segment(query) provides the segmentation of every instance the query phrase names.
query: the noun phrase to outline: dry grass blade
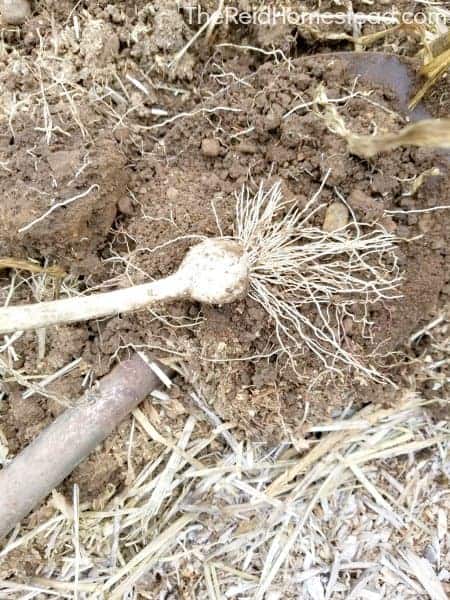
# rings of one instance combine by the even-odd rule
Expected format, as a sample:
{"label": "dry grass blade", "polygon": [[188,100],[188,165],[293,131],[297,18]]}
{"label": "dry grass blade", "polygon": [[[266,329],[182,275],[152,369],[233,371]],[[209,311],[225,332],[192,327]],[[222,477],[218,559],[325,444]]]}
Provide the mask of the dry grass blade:
{"label": "dry grass blade", "polygon": [[64,278],[67,274],[60,266],[43,267],[30,261],[6,257],[4,258],[0,258],[0,270],[5,269],[23,270],[32,273],[40,273],[55,277],[56,278]]}
{"label": "dry grass blade", "polygon": [[403,146],[411,146],[448,149],[450,146],[450,118],[442,118],[440,119],[428,119],[407,126],[397,133],[371,136],[364,136],[352,134],[347,136],[348,147],[350,152],[362,158],[371,158],[383,152],[391,151]]}
{"label": "dry grass blade", "polygon": [[[337,446],[348,438],[348,431],[340,431],[327,436],[319,443],[299,461],[289,469],[283,472],[269,487],[267,491],[268,495],[275,497],[286,492],[288,484],[299,475],[304,473],[310,468],[331,452]],[[350,425],[355,420],[360,421],[361,419],[368,424],[373,424],[390,415],[391,411],[385,409],[373,412],[373,407],[368,407],[361,411],[354,417],[346,422]]]}
{"label": "dry grass blade", "polygon": [[418,556],[410,550],[405,553],[405,558],[414,575],[420,582],[432,600],[446,600],[448,597],[443,588],[433,569],[428,561]]}
{"label": "dry grass blade", "polygon": [[197,420],[191,416],[187,421],[178,445],[173,451],[171,456],[164,471],[159,479],[158,483],[154,489],[148,503],[148,513],[147,518],[154,517],[159,511],[163,503],[166,496],[170,495],[174,477],[176,472],[179,468],[182,460],[179,450],[185,450],[191,436]]}
{"label": "dry grass blade", "polygon": [[320,86],[317,91],[315,101],[315,111],[318,116],[323,118],[330,130],[346,140],[350,152],[360,158],[369,159],[383,152],[391,151],[403,146],[412,146],[450,149],[450,118],[427,119],[408,125],[395,134],[359,135],[349,130],[334,104],[330,101],[323,86]]}
{"label": "dry grass blade", "polygon": [[423,27],[417,24],[400,23],[400,24],[394,26],[381,31],[376,32],[361,36],[356,39],[355,43],[362,46],[367,47],[392,34],[402,31],[410,32],[418,34],[423,40],[425,32]]}
{"label": "dry grass blade", "polygon": [[124,577],[125,578],[115,589],[110,595],[111,600],[121,598],[140,577],[156,562],[163,551],[168,550],[176,541],[176,537],[194,518],[194,516],[188,515],[183,515],[147,545],[127,564],[116,572],[107,582],[104,587],[105,592],[109,590]]}
{"label": "dry grass blade", "polygon": [[447,48],[428,63],[422,67],[421,72],[423,75],[427,77],[427,81],[412,99],[409,106],[411,109],[417,106],[417,105],[426,95],[429,91],[445,73],[450,66],[450,34],[447,35]]}
{"label": "dry grass blade", "polygon": [[[450,65],[450,47],[443,52],[437,56],[423,67],[422,66],[421,73],[429,79],[435,79],[441,75]],[[448,43],[450,46],[450,35]]]}
{"label": "dry grass blade", "polygon": [[169,66],[172,68],[177,65],[189,49],[202,34],[206,30],[206,41],[208,41],[212,35],[213,32],[222,15],[224,7],[224,0],[219,0],[218,5],[216,9],[208,18],[205,22],[198,30],[195,34],[189,41],[175,56],[171,62]]}

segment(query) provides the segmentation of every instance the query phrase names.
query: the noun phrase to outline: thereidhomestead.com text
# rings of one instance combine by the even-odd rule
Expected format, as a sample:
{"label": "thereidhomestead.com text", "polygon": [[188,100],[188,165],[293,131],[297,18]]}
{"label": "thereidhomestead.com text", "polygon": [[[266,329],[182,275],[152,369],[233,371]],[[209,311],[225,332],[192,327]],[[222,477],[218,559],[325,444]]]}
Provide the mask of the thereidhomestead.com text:
{"label": "thereidhomestead.com text", "polygon": [[[313,26],[356,24],[380,24],[393,26],[402,24],[415,25],[441,24],[446,25],[450,20],[444,14],[420,12],[397,12],[393,11],[361,13],[345,12],[337,12],[303,11],[290,8],[262,7],[252,11],[242,11],[235,7],[225,7],[214,15],[215,24],[223,23],[241,25],[271,25],[280,24]],[[202,25],[212,15],[196,7],[187,7],[188,20],[191,25]]]}

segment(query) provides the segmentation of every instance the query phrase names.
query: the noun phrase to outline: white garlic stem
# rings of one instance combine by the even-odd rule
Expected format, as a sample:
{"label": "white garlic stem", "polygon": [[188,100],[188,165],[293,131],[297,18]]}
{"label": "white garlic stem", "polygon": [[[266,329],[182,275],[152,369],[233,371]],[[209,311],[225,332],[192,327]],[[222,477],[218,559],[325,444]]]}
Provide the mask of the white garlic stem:
{"label": "white garlic stem", "polygon": [[125,312],[132,312],[160,302],[166,302],[187,296],[186,285],[183,289],[183,281],[173,275],[167,278],[138,286],[104,293],[27,305],[10,307],[0,310],[0,335],[9,332],[43,328],[49,326],[64,323],[71,323],[110,316]]}
{"label": "white garlic stem", "polygon": [[225,304],[237,300],[246,293],[248,285],[248,264],[240,244],[231,240],[211,239],[201,243],[190,249],[176,273],[163,279],[121,290],[28,305],[16,306],[0,309],[0,334],[44,328],[49,326],[106,317],[125,312],[131,312],[161,303],[189,298],[201,302],[215,304]]}

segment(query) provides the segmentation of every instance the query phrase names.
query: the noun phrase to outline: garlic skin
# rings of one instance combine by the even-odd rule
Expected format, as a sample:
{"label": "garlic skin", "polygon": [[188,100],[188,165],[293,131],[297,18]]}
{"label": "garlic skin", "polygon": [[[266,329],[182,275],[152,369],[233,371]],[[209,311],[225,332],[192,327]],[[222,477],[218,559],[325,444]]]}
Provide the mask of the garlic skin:
{"label": "garlic skin", "polygon": [[209,304],[227,304],[242,299],[247,293],[249,285],[249,265],[242,246],[238,241],[225,239],[208,239],[190,248],[182,262],[176,275],[186,282],[189,298],[199,302]]}

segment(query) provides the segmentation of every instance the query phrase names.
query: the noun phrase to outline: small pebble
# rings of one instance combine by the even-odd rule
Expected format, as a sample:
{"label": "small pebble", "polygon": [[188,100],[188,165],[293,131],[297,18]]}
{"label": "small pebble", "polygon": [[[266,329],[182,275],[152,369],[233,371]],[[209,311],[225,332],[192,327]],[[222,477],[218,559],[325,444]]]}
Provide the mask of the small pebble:
{"label": "small pebble", "polygon": [[264,121],[264,129],[267,131],[272,131],[276,129],[280,126],[282,118],[280,113],[276,111],[271,111],[265,116]]}
{"label": "small pebble", "polygon": [[131,200],[128,196],[124,196],[119,199],[118,204],[119,211],[123,214],[128,216],[132,216],[134,213],[133,205]]}
{"label": "small pebble", "polygon": [[243,154],[254,154],[258,151],[256,145],[251,142],[242,141],[237,148],[238,151]]}
{"label": "small pebble", "polygon": [[130,131],[128,127],[118,127],[118,128],[114,130],[114,136],[118,143],[126,143],[130,138]]}
{"label": "small pebble", "polygon": [[166,192],[166,197],[169,202],[175,202],[178,198],[179,194],[177,189],[173,187],[169,187]]}
{"label": "small pebble", "polygon": [[221,151],[221,147],[218,140],[209,138],[205,138],[202,142],[202,147],[201,147],[203,155],[209,157],[218,157]]}
{"label": "small pebble", "polygon": [[25,22],[27,18],[31,16],[31,7],[28,0],[0,0],[0,10],[3,23],[9,25],[19,25]]}
{"label": "small pebble", "polygon": [[344,227],[348,224],[349,220],[349,212],[346,206],[339,202],[333,202],[327,209],[323,226],[323,230],[327,232],[331,232],[336,231]]}

